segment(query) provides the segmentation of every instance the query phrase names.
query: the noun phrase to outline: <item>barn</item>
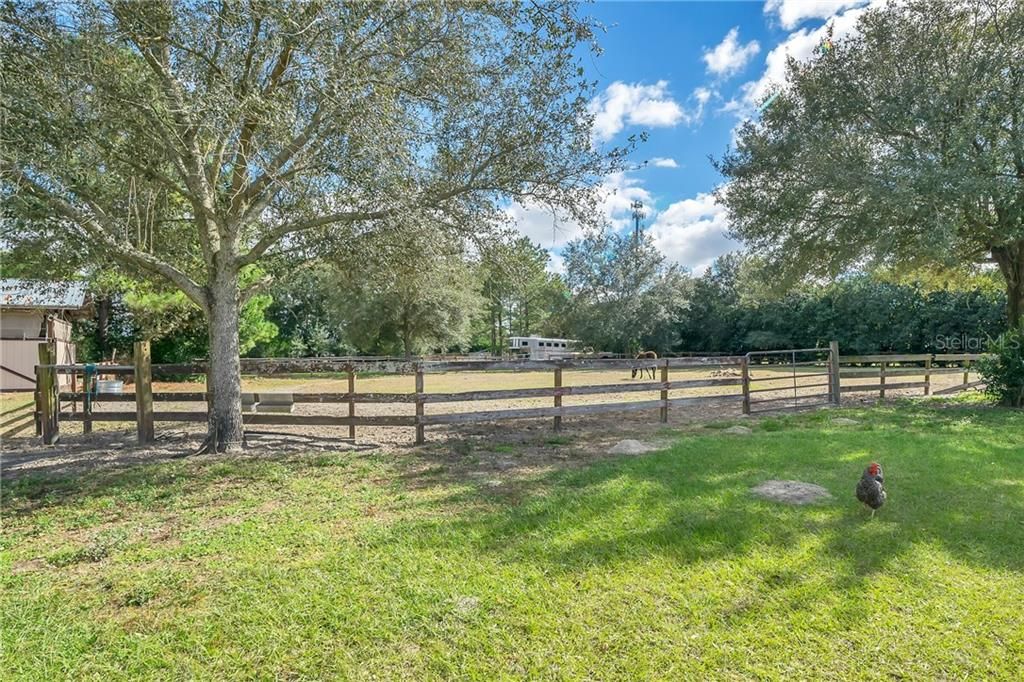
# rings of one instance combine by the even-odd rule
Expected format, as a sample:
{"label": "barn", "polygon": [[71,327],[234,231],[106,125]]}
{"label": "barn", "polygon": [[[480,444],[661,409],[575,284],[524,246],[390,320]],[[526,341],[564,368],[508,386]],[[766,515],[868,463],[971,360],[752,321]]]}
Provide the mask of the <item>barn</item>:
{"label": "barn", "polygon": [[38,344],[51,341],[56,345],[58,363],[74,363],[76,359],[75,345],[71,339],[71,314],[85,307],[85,282],[46,282],[16,279],[1,279],[0,284],[0,391],[32,390],[35,384],[34,368],[38,361]]}

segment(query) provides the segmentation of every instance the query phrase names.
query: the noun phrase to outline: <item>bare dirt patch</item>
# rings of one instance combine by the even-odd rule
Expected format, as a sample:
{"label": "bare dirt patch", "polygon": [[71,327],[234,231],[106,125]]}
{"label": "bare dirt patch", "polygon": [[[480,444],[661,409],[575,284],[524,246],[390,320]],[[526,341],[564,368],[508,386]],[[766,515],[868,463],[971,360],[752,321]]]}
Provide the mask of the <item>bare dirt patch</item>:
{"label": "bare dirt patch", "polygon": [[832,498],[831,492],[821,486],[811,483],[789,480],[768,480],[751,489],[753,495],[772,501],[794,505],[805,505]]}
{"label": "bare dirt patch", "polygon": [[646,453],[660,449],[658,445],[647,443],[633,439],[625,439],[615,444],[609,451],[610,454],[617,455],[633,455]]}

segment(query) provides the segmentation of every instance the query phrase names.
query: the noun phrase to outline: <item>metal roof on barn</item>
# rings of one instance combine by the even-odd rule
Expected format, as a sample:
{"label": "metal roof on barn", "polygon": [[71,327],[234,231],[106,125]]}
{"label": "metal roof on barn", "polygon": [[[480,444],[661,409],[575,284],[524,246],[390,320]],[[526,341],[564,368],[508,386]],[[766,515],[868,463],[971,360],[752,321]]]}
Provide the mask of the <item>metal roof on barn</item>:
{"label": "metal roof on barn", "polygon": [[1,279],[0,284],[0,307],[28,309],[81,309],[85,304],[86,282],[50,282],[14,279]]}

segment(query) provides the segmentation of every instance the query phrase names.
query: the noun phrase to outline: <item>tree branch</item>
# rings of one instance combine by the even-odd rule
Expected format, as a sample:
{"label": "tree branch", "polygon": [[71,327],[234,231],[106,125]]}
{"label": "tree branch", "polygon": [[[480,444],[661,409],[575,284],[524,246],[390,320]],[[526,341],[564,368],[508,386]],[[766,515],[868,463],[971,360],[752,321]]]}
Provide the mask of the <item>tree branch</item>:
{"label": "tree branch", "polygon": [[271,161],[264,173],[244,190],[238,205],[245,208],[240,217],[240,222],[245,223],[266,206],[273,197],[265,194],[273,183],[278,181],[283,177],[280,173],[281,169],[291,161],[308,143],[312,139],[322,122],[322,108],[318,107],[309,121],[302,131],[286,144]]}
{"label": "tree branch", "polygon": [[152,273],[164,277],[182,290],[185,294],[205,311],[209,311],[207,299],[203,288],[185,273],[166,262],[117,238],[115,230],[101,209],[93,204],[89,204],[98,217],[89,216],[66,200],[46,188],[13,163],[4,161],[0,167],[13,179],[14,183],[47,203],[57,212],[81,228],[91,236],[97,239],[110,250],[111,254]]}
{"label": "tree branch", "polygon": [[[248,117],[244,120],[240,134],[233,165],[231,188],[231,212],[236,215],[241,208],[247,172],[248,158],[251,150],[252,140],[256,132],[257,124],[253,118]],[[261,93],[262,99],[271,96],[290,64],[293,48],[292,43],[286,43],[282,48],[268,78],[268,80]]]}
{"label": "tree branch", "polygon": [[272,229],[255,243],[247,252],[239,256],[238,261],[240,266],[254,264],[270,248],[286,235],[306,231],[331,224],[348,223],[384,218],[391,214],[394,210],[380,210],[378,211],[350,211],[338,212],[305,221],[297,221],[286,223]]}

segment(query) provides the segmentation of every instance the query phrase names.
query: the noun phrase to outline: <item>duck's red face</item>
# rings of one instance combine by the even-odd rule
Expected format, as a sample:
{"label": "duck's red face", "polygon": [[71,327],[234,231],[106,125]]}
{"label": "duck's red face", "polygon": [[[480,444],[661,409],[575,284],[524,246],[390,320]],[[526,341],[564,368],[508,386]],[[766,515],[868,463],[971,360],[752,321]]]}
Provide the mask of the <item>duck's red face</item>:
{"label": "duck's red face", "polygon": [[879,474],[880,468],[880,464],[873,462],[868,466],[868,471],[871,476],[875,476]]}

